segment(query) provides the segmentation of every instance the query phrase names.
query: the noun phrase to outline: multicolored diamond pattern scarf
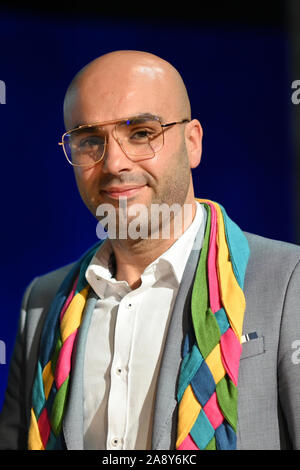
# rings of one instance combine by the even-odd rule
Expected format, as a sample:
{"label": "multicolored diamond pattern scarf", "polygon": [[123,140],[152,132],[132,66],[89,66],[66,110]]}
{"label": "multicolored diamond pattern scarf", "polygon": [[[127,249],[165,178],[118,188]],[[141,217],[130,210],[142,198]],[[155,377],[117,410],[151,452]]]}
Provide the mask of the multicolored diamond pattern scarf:
{"label": "multicolored diamond pattern scarf", "polygon": [[[204,238],[193,286],[191,304],[192,329],[185,338],[177,392],[178,406],[177,438],[176,449],[181,450],[216,449],[236,449],[237,409],[237,391],[238,373],[241,350],[241,340],[245,303],[243,291],[244,278],[249,255],[248,243],[244,235],[237,225],[229,218],[221,205],[205,199],[197,199],[207,209],[207,220]],[[42,333],[36,375],[33,387],[31,417],[28,439],[28,448],[32,450],[63,449],[62,425],[68,398],[70,377],[72,370],[76,347],[76,341],[83,316],[84,309],[89,290],[89,286],[85,278],[85,272],[93,256],[99,248],[101,241],[94,246],[79,260],[65,279],[54,299],[46,318]]]}

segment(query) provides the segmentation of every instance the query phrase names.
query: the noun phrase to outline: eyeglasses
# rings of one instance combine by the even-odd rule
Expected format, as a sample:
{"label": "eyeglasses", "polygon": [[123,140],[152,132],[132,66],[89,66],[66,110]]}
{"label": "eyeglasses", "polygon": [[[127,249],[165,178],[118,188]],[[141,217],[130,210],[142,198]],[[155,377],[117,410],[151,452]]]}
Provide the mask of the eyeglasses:
{"label": "eyeglasses", "polygon": [[104,126],[115,124],[115,126],[112,134],[128,158],[133,161],[138,161],[146,159],[151,159],[164,146],[164,133],[165,129],[175,125],[189,122],[188,118],[180,121],[162,124],[159,117],[148,114],[144,114],[135,117],[79,126],[63,134],[62,141],[58,144],[63,146],[64,153],[69,163],[74,166],[86,167],[95,165],[103,159],[108,143],[108,133],[104,130]]}

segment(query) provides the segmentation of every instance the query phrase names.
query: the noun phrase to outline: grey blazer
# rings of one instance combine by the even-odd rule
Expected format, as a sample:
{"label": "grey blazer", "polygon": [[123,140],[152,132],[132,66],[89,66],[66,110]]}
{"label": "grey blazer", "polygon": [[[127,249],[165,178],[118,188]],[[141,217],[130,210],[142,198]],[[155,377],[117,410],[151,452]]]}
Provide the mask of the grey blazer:
{"label": "grey blazer", "polygon": [[[251,253],[246,273],[245,284],[246,306],[243,334],[256,333],[257,338],[244,342],[240,364],[238,388],[239,392],[237,449],[300,449],[300,247],[246,233]],[[24,295],[18,333],[13,354],[5,399],[0,418],[0,449],[26,449],[31,403],[31,392],[37,357],[41,329],[51,301],[72,264],[32,280]],[[175,449],[177,411],[176,386],[181,358],[182,339],[187,328],[187,315],[193,278],[199,254],[197,239],[187,264],[172,315],[165,346],[157,387],[152,440],[152,449]],[[67,449],[83,449],[83,374],[85,342],[96,298],[92,293],[87,303],[77,345],[75,366],[72,375],[69,399],[63,425],[64,437]]]}

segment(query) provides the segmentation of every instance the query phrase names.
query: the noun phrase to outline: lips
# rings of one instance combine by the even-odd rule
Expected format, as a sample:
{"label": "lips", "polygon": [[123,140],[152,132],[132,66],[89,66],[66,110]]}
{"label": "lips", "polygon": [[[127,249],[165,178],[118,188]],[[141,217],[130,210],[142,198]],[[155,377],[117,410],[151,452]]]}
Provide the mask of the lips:
{"label": "lips", "polygon": [[123,185],[121,186],[116,186],[107,188],[104,190],[102,190],[107,196],[116,199],[122,197],[131,197],[137,194],[145,185],[137,186],[127,185]]}

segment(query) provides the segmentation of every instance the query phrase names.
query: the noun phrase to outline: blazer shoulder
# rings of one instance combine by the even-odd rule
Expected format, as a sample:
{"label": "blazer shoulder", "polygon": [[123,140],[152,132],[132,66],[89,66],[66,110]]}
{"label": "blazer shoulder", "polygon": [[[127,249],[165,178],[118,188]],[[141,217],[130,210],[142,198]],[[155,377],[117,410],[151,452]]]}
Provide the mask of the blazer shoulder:
{"label": "blazer shoulder", "polygon": [[250,259],[253,258],[261,259],[265,262],[267,260],[270,264],[285,260],[284,264],[290,263],[295,264],[300,260],[300,246],[295,244],[278,240],[268,238],[247,232],[244,232],[249,244],[250,252]]}
{"label": "blazer shoulder", "polygon": [[66,265],[42,275],[35,278],[33,282],[29,286],[30,292],[24,295],[27,299],[28,308],[32,308],[39,307],[49,300],[53,298],[60,286],[64,279],[75,264],[75,262]]}
{"label": "blazer shoulder", "polygon": [[257,289],[257,285],[261,283],[264,286],[272,284],[275,290],[280,286],[287,286],[290,278],[300,264],[300,246],[290,243],[267,238],[246,232],[244,232],[249,244],[250,251],[250,255],[246,273],[245,281],[248,288],[252,285]]}

